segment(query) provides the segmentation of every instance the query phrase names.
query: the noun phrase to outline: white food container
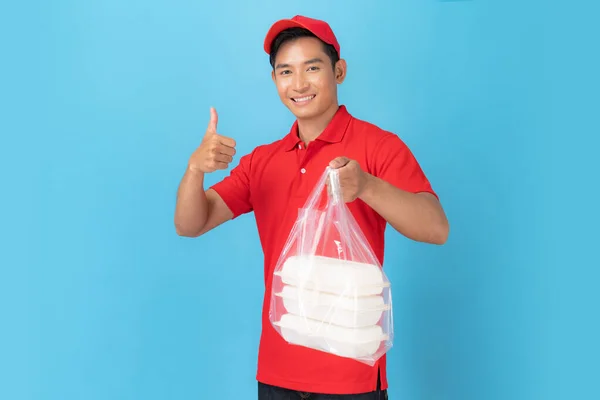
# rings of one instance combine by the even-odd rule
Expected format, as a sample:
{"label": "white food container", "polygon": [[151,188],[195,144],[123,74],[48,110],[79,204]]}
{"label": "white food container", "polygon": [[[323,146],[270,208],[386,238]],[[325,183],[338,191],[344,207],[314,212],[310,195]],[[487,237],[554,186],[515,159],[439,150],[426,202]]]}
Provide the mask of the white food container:
{"label": "white food container", "polygon": [[283,299],[284,308],[289,313],[319,321],[322,321],[343,327],[354,328],[364,327],[377,324],[381,317],[384,311],[390,309],[389,305],[384,304],[384,300],[382,296],[378,295],[358,297],[348,297],[290,286],[286,285],[281,292],[275,294]]}
{"label": "white food container", "polygon": [[384,288],[390,285],[385,279],[381,268],[377,265],[313,255],[306,256],[291,256],[284,263],[280,271],[274,273],[279,276],[284,284],[307,289],[312,289],[348,297],[355,296],[368,296],[381,294]]}
{"label": "white food container", "polygon": [[385,335],[380,327],[376,325],[362,328],[347,328],[333,325],[291,314],[284,314],[278,322],[274,323],[281,328],[281,333],[283,337],[287,342],[335,354],[339,356],[357,359],[372,357],[380,348],[382,341],[387,340],[387,335]]}

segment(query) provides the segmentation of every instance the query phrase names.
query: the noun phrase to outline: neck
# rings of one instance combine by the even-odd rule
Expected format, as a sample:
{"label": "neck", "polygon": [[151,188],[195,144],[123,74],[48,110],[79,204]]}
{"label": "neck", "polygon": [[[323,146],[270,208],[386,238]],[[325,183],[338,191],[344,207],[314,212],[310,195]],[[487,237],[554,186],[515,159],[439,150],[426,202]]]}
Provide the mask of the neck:
{"label": "neck", "polygon": [[315,139],[324,131],[335,115],[339,107],[337,103],[333,103],[332,106],[319,116],[309,119],[298,119],[298,131],[300,139],[306,144],[307,144]]}

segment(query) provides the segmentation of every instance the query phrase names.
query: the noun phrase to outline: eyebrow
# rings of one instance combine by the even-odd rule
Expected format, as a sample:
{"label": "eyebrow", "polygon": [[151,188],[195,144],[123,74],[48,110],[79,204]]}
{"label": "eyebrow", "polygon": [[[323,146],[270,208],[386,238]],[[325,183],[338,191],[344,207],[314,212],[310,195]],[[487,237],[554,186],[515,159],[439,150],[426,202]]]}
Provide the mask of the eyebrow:
{"label": "eyebrow", "polygon": [[[304,62],[305,65],[319,63],[323,63],[323,60],[320,58],[316,57],[308,60]],[[288,64],[277,64],[275,68],[275,69],[288,68],[291,66]]]}

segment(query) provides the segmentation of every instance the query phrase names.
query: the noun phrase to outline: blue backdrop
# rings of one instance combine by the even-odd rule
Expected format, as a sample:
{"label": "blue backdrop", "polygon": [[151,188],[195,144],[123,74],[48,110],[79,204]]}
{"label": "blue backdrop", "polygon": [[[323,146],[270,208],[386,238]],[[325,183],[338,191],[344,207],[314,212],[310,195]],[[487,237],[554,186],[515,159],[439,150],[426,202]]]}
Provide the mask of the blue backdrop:
{"label": "blue backdrop", "polygon": [[[396,341],[389,355],[390,399],[530,400],[591,399],[598,395],[598,277],[597,245],[599,221],[596,202],[598,126],[598,28],[593,27],[597,12],[579,2],[390,0],[370,3],[345,1],[263,2],[134,0],[14,2],[0,12],[1,75],[0,110],[2,196],[0,200],[0,400],[253,399],[256,393],[255,370],[262,296],[262,256],[252,215],[245,216],[199,239],[178,238],[172,225],[176,191],[190,154],[202,139],[212,105],[219,111],[219,132],[237,139],[239,155],[285,134],[294,120],[277,98],[262,40],[273,20],[303,14],[328,20],[338,35],[349,69],[340,98],[353,114],[399,134],[412,149],[439,194],[452,224],[449,242],[442,247],[414,243],[388,230],[386,270],[393,283]],[[209,184],[224,176],[217,172],[209,177]]]}

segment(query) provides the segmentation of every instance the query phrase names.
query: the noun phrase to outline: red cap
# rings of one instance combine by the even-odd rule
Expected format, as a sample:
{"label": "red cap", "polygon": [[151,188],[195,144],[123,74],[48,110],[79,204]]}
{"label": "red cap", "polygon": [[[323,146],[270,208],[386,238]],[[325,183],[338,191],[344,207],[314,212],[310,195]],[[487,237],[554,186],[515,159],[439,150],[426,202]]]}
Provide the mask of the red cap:
{"label": "red cap", "polygon": [[320,39],[326,43],[334,46],[339,56],[340,52],[340,47],[336,37],[328,23],[321,20],[305,17],[300,15],[296,15],[291,19],[286,19],[280,20],[274,23],[269,30],[265,38],[264,45],[264,49],[268,55],[270,51],[271,44],[275,37],[285,29],[297,27],[307,29]]}

